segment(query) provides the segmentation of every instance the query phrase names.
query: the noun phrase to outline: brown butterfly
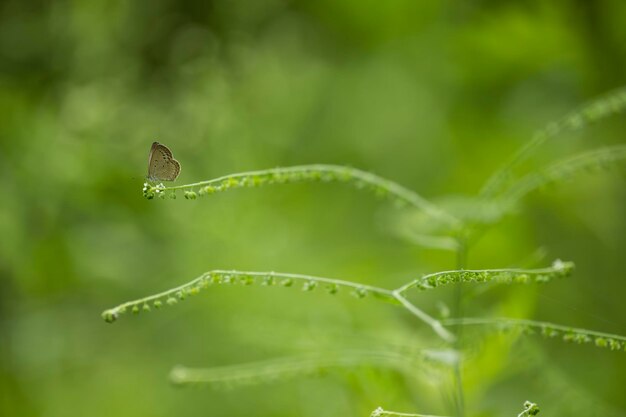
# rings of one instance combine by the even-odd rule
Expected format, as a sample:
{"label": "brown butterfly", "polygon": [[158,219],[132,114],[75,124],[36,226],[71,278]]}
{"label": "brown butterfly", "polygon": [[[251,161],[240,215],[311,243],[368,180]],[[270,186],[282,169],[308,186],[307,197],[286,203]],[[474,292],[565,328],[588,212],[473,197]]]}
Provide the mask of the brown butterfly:
{"label": "brown butterfly", "polygon": [[155,182],[158,181],[174,181],[178,176],[181,169],[180,164],[177,160],[173,158],[172,153],[168,147],[157,142],[153,142],[149,155],[148,179]]}

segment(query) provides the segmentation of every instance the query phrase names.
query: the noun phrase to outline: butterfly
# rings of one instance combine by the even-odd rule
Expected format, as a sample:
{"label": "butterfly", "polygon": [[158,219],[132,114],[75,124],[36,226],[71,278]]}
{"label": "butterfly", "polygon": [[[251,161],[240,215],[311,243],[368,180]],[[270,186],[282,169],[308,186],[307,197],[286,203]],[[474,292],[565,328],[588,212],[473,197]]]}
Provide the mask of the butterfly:
{"label": "butterfly", "polygon": [[177,160],[173,158],[171,150],[166,146],[157,142],[153,142],[149,154],[148,179],[152,181],[174,181],[179,175],[181,168],[180,164]]}

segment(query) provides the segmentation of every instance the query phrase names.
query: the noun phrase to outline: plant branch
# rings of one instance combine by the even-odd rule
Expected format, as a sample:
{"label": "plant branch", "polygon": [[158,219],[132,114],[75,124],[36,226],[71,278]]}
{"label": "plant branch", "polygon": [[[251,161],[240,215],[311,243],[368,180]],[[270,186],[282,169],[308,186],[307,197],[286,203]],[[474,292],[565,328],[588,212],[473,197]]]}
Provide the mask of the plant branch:
{"label": "plant branch", "polygon": [[401,293],[397,291],[393,291],[393,296],[409,311],[414,315],[427,324],[443,339],[448,342],[455,342],[455,336],[450,332],[442,326],[441,322],[435,319],[420,309],[405,298]]}
{"label": "plant branch", "polygon": [[570,178],[578,172],[598,168],[609,166],[615,162],[626,159],[626,145],[618,145],[585,152],[555,163],[540,171],[529,174],[519,180],[510,186],[502,195],[502,201],[506,203],[505,209],[513,205],[531,192],[548,184]]}
{"label": "plant branch", "polygon": [[343,182],[360,189],[366,189],[382,197],[387,197],[400,203],[410,205],[426,213],[431,217],[452,226],[460,227],[461,223],[458,219],[446,212],[415,192],[395,182],[365,171],[343,166],[316,164],[261,170],[232,174],[209,180],[178,186],[164,186],[160,184],[156,186],[144,185],[144,195],[151,200],[156,194],[163,195],[168,191],[185,190],[187,198],[194,199],[198,195],[207,195],[235,188],[248,187],[276,184],[308,182]]}
{"label": "plant branch", "polygon": [[328,293],[335,294],[342,288],[350,290],[352,294],[358,298],[362,298],[370,294],[378,298],[393,302],[395,298],[392,291],[373,286],[335,279],[300,274],[271,272],[260,272],[228,270],[212,270],[187,283],[160,293],[124,303],[101,313],[106,322],[115,322],[120,315],[129,310],[136,314],[142,311],[150,311],[152,307],[159,308],[165,304],[173,305],[189,296],[193,296],[209,286],[215,284],[239,284],[246,285],[259,284],[263,286],[270,286],[279,285],[285,287],[290,287],[296,282],[302,282],[302,291],[310,291],[320,286],[324,286]]}
{"label": "plant branch", "polygon": [[177,385],[207,384],[215,388],[231,388],[237,386],[252,385],[299,377],[321,374],[331,369],[342,368],[350,368],[362,366],[371,366],[395,369],[401,372],[407,372],[409,367],[417,364],[421,365],[438,360],[434,357],[429,356],[427,351],[421,352],[413,352],[411,356],[398,352],[388,351],[350,351],[335,352],[328,352],[323,355],[283,358],[236,365],[207,368],[190,368],[182,366],[175,366],[170,373],[170,380]]}
{"label": "plant branch", "polygon": [[549,123],[546,127],[534,134],[533,138],[518,150],[511,159],[507,162],[487,180],[480,193],[482,197],[493,197],[502,189],[511,178],[513,169],[527,159],[541,145],[565,131],[572,131],[580,129],[590,123],[624,111],[626,107],[626,87],[621,87],[569,113],[557,121]]}
{"label": "plant branch", "polygon": [[370,417],[445,417],[443,416],[438,416],[422,414],[406,413],[397,412],[381,409],[383,408],[379,407],[373,411]]}
{"label": "plant branch", "polygon": [[328,293],[335,294],[342,288],[350,290],[351,294],[358,298],[362,298],[370,294],[377,298],[393,303],[398,302],[414,315],[426,323],[441,337],[447,341],[454,341],[454,336],[442,326],[440,322],[418,308],[397,292],[378,287],[341,280],[308,275],[288,273],[214,270],[206,273],[187,283],[160,293],[124,303],[103,312],[102,316],[105,321],[110,323],[114,322],[122,315],[129,311],[135,314],[168,305],[174,305],[190,296],[196,295],[202,290],[213,284],[234,284],[271,286],[278,285],[290,288],[295,282],[302,282],[302,291],[310,291],[323,285]]}
{"label": "plant branch", "polygon": [[478,325],[495,326],[502,329],[513,328],[518,328],[529,334],[533,334],[538,332],[543,336],[552,338],[557,337],[566,342],[587,343],[593,343],[599,347],[608,348],[612,350],[626,350],[626,336],[619,335],[572,327],[545,322],[523,319],[499,318],[454,318],[442,320],[442,324],[448,326],[461,326]]}
{"label": "plant branch", "polygon": [[500,269],[466,270],[462,269],[428,274],[394,290],[401,294],[411,289],[426,290],[455,283],[486,282],[493,282],[509,284],[514,283],[542,283],[550,281],[551,279],[569,276],[573,270],[574,266],[573,262],[564,262],[557,259],[551,267],[536,269],[522,269],[508,268]]}

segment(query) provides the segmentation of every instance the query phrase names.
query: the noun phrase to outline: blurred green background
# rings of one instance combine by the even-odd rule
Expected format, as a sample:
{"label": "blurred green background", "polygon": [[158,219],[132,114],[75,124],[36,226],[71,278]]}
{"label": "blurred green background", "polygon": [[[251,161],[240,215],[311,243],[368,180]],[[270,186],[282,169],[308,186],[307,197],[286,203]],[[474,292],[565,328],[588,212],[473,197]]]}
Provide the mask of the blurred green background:
{"label": "blurred green background", "polygon": [[[445,375],[411,376],[371,367],[225,392],[171,387],[166,376],[173,365],[217,366],[334,349],[360,349],[402,341],[424,347],[439,346],[428,330],[401,309],[381,303],[282,289],[216,287],[191,302],[107,326],[99,316],[103,309],[183,283],[210,269],[272,270],[335,277],[392,288],[425,273],[455,268],[453,255],[410,245],[386,231],[386,218],[395,212],[386,204],[342,185],[300,184],[234,191],[199,200],[148,201],[141,196],[151,141],[166,143],[182,165],[179,185],[246,170],[311,163],[344,164],[368,170],[401,183],[436,201],[447,195],[471,195],[539,127],[589,99],[624,84],[626,64],[626,3],[621,0],[530,2],[370,0],[260,1],[4,1],[0,3],[0,378],[0,414],[32,416],[366,416],[378,405],[391,410],[452,415]],[[504,287],[466,301],[467,315],[526,317],[626,335],[624,256],[626,240],[624,169],[586,176],[529,197],[520,212],[490,231],[470,253],[468,267],[544,266],[559,258],[577,263],[574,277],[539,287]],[[464,379],[468,416],[510,416],[519,414],[523,401],[530,398],[551,415],[626,415],[626,360],[623,353],[532,337],[520,339],[483,332],[469,344]],[[619,115],[578,133],[566,134],[542,148],[525,169],[586,149],[624,142],[625,119]],[[438,302],[450,303],[450,291],[436,290],[414,300],[435,315]]]}

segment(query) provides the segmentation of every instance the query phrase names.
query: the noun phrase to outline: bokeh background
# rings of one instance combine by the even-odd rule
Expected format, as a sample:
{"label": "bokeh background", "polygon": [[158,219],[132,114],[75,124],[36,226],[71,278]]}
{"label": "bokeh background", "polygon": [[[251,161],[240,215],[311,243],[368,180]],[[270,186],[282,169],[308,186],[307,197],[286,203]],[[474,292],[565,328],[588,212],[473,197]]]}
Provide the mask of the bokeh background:
{"label": "bokeh background", "polygon": [[[396,212],[389,205],[341,185],[302,184],[233,191],[206,199],[149,201],[141,196],[150,144],[155,139],[168,145],[182,165],[180,185],[240,171],[310,163],[344,164],[379,173],[436,200],[449,195],[474,195],[488,176],[541,126],[589,99],[626,83],[626,3],[619,0],[566,0],[553,2],[316,0],[312,1],[30,1],[4,0],[0,8],[0,414],[32,416],[365,416],[377,406],[407,412],[453,414],[444,376],[368,368],[225,391],[172,388],[166,376],[173,365],[218,366],[335,349],[361,349],[393,343],[438,346],[430,332],[399,308],[366,300],[281,289],[218,287],[176,307],[107,324],[99,316],[106,308],[183,283],[210,269],[272,270],[335,277],[392,288],[424,273],[455,268],[452,254],[416,247],[389,233],[386,220]],[[519,211],[491,230],[469,254],[469,268],[548,265],[556,258],[575,261],[578,269],[572,278],[540,287],[494,289],[466,300],[466,314],[525,317],[626,335],[624,255],[626,240],[624,168],[591,175],[530,195]],[[547,415],[626,415],[626,354],[539,338],[482,333],[470,343],[464,381],[468,416],[510,416],[519,414],[523,400],[537,401]],[[526,170],[586,149],[624,142],[625,118],[620,115],[550,142],[525,166]],[[414,300],[434,315],[451,300],[450,291],[436,290]]]}

